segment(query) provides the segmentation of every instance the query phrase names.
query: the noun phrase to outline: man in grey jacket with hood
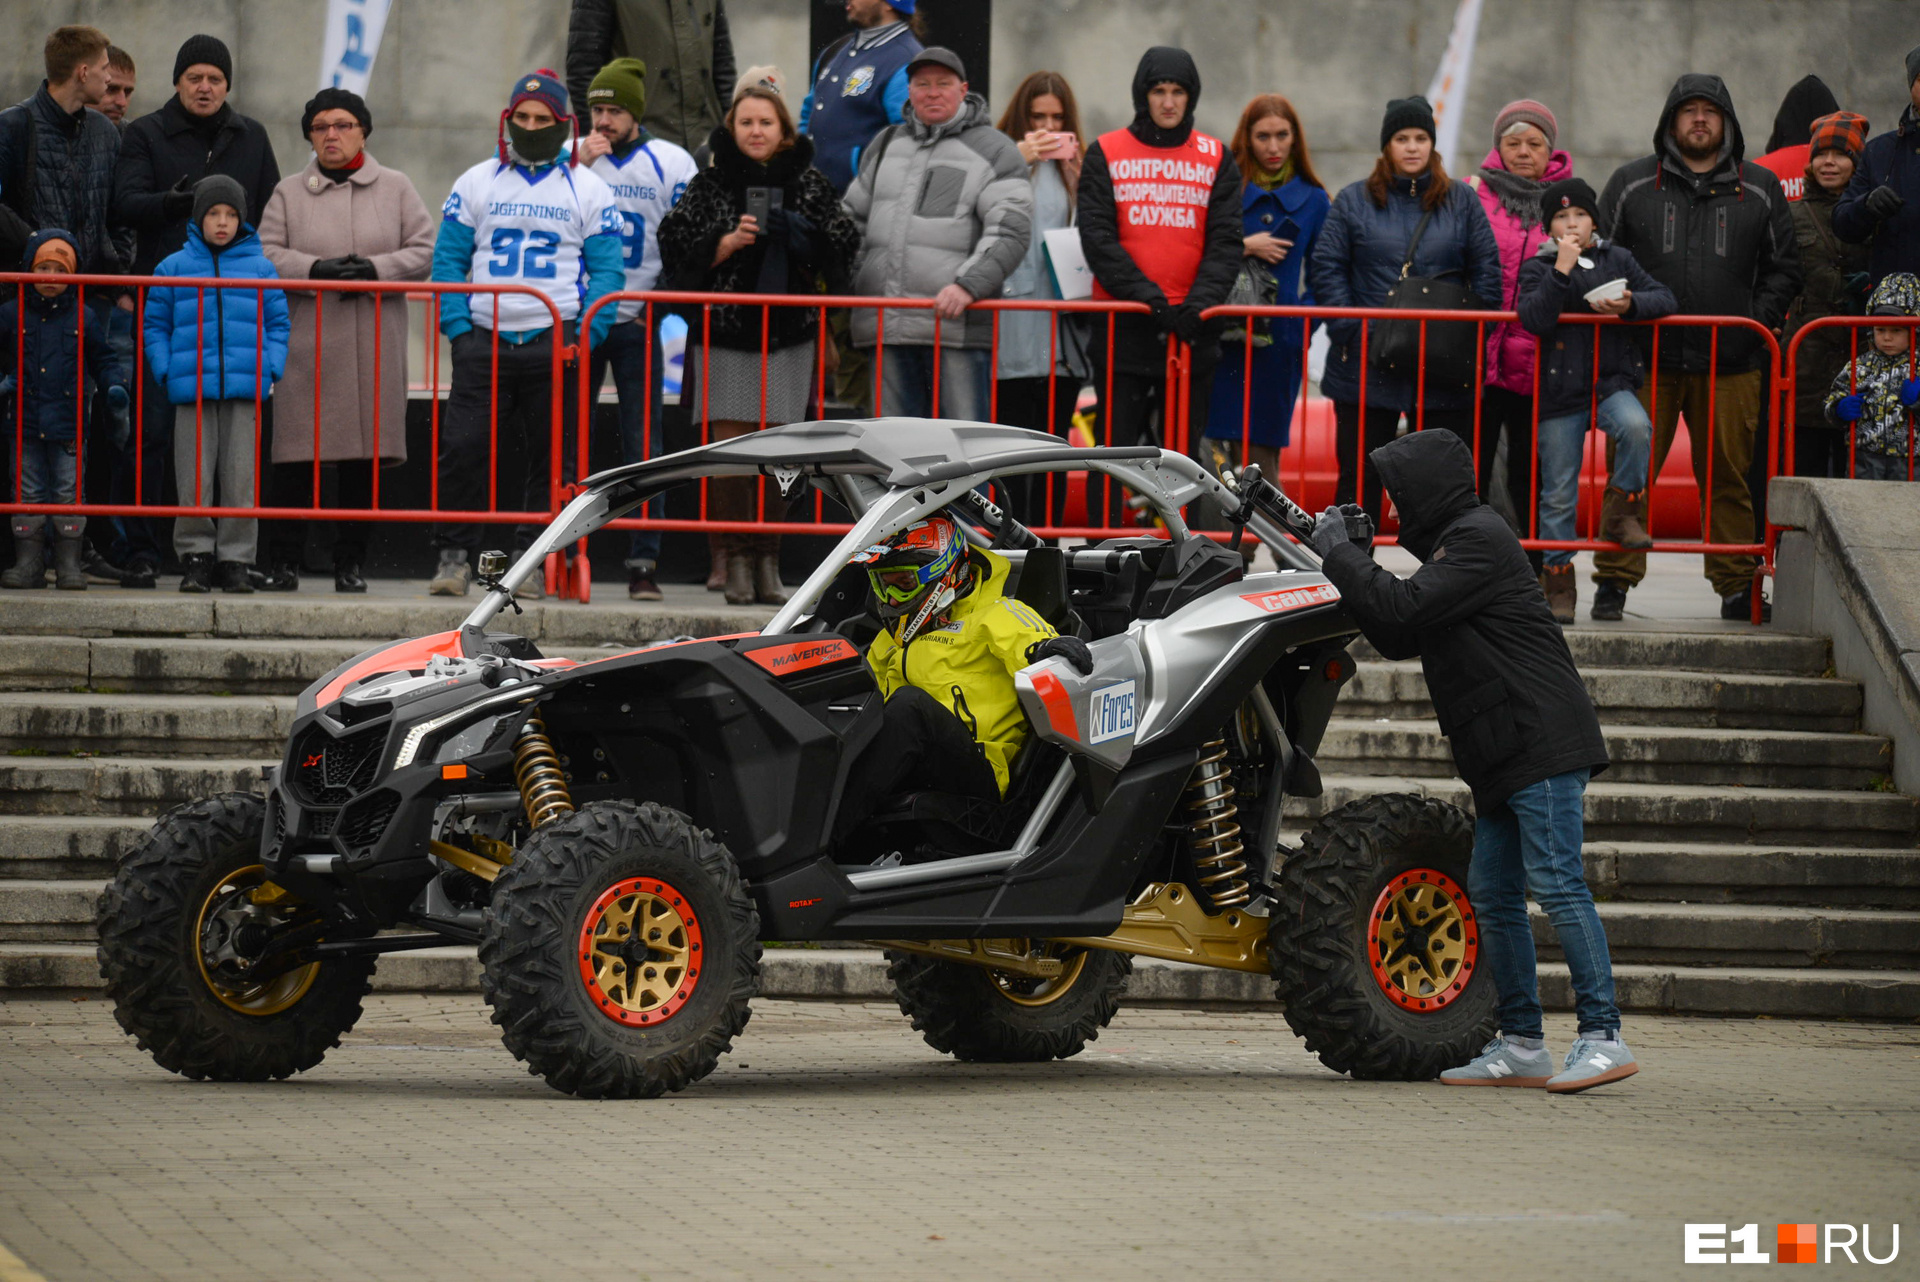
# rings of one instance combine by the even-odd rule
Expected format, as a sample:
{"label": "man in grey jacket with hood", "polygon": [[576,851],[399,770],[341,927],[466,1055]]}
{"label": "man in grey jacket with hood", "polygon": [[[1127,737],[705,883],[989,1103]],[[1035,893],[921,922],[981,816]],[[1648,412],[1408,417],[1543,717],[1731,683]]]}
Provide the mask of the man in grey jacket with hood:
{"label": "man in grey jacket with hood", "polygon": [[932,308],[858,310],[851,320],[855,347],[874,350],[879,382],[879,414],[983,420],[988,416],[988,367],[993,334],[992,315],[965,310],[977,300],[995,297],[1024,257],[1032,235],[1032,197],[1027,168],[1013,141],[991,125],[984,97],[968,92],[963,63],[952,51],[937,47],[923,50],[908,67],[909,103],[903,123],[882,131],[865,150],[843,204],[861,230],[863,248],[854,273],[854,292],[870,296],[935,300]]}

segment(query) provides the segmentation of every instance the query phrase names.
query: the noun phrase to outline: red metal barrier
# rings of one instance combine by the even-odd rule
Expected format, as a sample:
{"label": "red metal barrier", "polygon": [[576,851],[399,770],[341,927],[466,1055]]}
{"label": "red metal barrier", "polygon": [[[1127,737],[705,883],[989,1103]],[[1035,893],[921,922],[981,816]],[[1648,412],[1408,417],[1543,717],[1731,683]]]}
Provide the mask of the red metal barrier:
{"label": "red metal barrier", "polygon": [[[1871,336],[1863,342],[1862,330],[1879,328],[1907,330],[1905,380],[1920,378],[1920,332],[1920,318],[1896,316],[1830,316],[1809,321],[1796,330],[1789,341],[1786,358],[1790,384],[1786,407],[1786,439],[1783,449],[1787,466],[1781,474],[1793,474],[1798,431],[1804,426],[1813,431],[1833,424],[1803,425],[1798,422],[1798,396],[1790,394],[1798,387],[1801,375],[1799,364],[1804,341],[1811,332],[1844,328],[1850,333],[1847,360],[1843,370],[1848,395],[1858,391],[1858,358],[1875,345]],[[1906,480],[1914,480],[1916,444],[1916,408],[1906,407],[1904,414],[1906,430]],[[1848,440],[1847,475],[1858,476],[1860,426],[1856,420],[1845,427]],[[1821,389],[1823,402],[1834,389],[1825,385]]]}

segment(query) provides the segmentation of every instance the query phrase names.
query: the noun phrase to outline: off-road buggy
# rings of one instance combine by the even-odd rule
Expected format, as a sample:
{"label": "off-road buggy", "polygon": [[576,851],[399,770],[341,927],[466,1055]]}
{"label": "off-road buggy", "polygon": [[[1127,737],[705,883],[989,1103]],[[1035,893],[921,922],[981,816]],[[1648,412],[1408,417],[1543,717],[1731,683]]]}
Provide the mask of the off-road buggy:
{"label": "off-road buggy", "polygon": [[[261,1080],[312,1068],[356,1021],[379,954],[458,941],[477,943],[485,996],[509,1050],[557,1089],[589,1097],[656,1096],[702,1079],[748,1021],[764,941],[884,940],[898,1004],[933,1048],[969,1060],[1036,1061],[1075,1054],[1115,1016],[1135,955],[1272,975],[1290,1025],[1330,1068],[1360,1077],[1422,1079],[1467,1059],[1492,1029],[1493,996],[1466,893],[1470,824],[1459,809],[1410,795],[1371,796],[1327,813],[1294,850],[1284,847],[1283,799],[1321,795],[1314,755],[1353,663],[1356,628],[1310,552],[1289,540],[1314,522],[1251,469],[1230,487],[1187,458],[1151,447],[1074,449],[1047,435],[983,424],[897,419],[784,426],[595,475],[518,561],[483,557],[486,596],[459,628],[359,655],[302,693],[289,746],[264,795],[227,794],[175,809],[123,860],[98,909],[99,959],[120,1024],[165,1067],[198,1079]],[[894,798],[851,843],[829,840],[849,764],[876,731],[883,707],[861,648],[877,627],[856,553],[944,507],[1013,564],[1010,592],[1057,628],[1090,641],[1092,673],[1047,658],[1015,679],[1031,729],[1000,804],[929,791]],[[665,490],[703,477],[766,475],[792,495],[818,488],[853,525],[762,632],[666,642],[585,662],[543,657],[528,640],[489,627],[543,560]],[[1046,546],[984,495],[995,478],[1082,470],[1115,478],[1154,511],[1162,532],[1071,549]],[[1238,548],[1191,531],[1181,512],[1199,500],[1273,549],[1280,571],[1250,575]]]}

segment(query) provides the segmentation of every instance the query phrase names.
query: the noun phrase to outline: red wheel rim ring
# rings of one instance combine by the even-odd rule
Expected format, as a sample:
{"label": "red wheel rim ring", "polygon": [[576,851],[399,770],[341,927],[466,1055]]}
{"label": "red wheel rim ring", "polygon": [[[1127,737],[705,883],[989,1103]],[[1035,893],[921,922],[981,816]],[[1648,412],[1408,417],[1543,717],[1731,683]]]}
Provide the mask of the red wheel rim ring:
{"label": "red wheel rim ring", "polygon": [[[1391,880],[1376,899],[1369,917],[1366,940],[1369,964],[1376,982],[1388,999],[1407,1010],[1423,1013],[1436,1012],[1458,999],[1468,987],[1478,961],[1478,923],[1467,895],[1453,879],[1432,868],[1415,868],[1402,873]],[[1416,895],[1426,890],[1445,897],[1451,909],[1457,912],[1461,953],[1457,967],[1445,985],[1427,993],[1411,993],[1397,981],[1386,964],[1391,950],[1382,943],[1382,928],[1388,924],[1389,911],[1411,901],[1405,898],[1410,891]]]}
{"label": "red wheel rim ring", "polygon": [[[636,877],[621,880],[604,890],[586,912],[578,942],[579,968],[590,1002],[605,1016],[627,1027],[656,1027],[672,1017],[690,999],[698,985],[702,962],[702,934],[699,921],[686,897],[670,884],[656,878]],[[685,969],[678,985],[666,1000],[643,1009],[634,1009],[610,993],[601,980],[595,957],[607,939],[596,934],[610,908],[629,895],[660,901],[676,914],[685,936]]]}

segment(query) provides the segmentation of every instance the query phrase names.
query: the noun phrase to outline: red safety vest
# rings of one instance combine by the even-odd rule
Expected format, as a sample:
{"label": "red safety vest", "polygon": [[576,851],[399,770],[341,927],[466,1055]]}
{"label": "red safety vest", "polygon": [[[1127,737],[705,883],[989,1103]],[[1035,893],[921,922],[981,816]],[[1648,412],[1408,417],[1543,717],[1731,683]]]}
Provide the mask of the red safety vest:
{"label": "red safety vest", "polygon": [[[1221,141],[1195,130],[1180,147],[1152,148],[1124,129],[1105,134],[1098,141],[1109,166],[1120,243],[1142,272],[1159,287],[1171,305],[1181,303],[1188,294],[1204,254],[1208,205],[1224,152]],[[1112,298],[1095,280],[1094,298]]]}

